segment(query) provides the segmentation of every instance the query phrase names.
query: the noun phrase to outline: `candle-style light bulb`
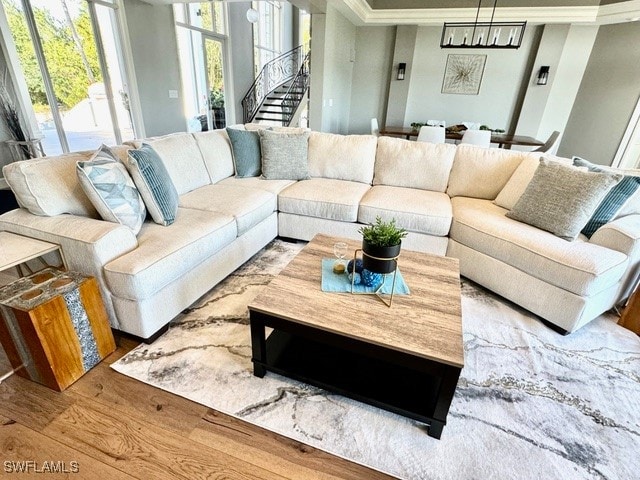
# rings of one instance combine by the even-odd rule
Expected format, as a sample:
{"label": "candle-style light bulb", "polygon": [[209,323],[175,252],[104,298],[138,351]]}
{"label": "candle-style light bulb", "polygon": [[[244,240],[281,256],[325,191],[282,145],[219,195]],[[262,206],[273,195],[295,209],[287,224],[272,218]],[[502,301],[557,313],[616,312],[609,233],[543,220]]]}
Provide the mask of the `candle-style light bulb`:
{"label": "candle-style light bulb", "polygon": [[492,44],[495,45],[497,44],[500,36],[501,30],[501,28],[498,28],[494,30],[494,35],[493,37]]}

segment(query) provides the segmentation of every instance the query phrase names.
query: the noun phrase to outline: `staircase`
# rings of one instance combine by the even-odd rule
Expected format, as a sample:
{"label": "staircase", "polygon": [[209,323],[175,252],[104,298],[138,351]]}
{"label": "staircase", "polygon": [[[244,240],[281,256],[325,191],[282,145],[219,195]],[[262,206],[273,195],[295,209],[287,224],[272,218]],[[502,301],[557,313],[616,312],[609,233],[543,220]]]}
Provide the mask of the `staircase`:
{"label": "staircase", "polygon": [[242,101],[244,123],[255,122],[276,125],[289,126],[299,107],[305,98],[309,85],[309,53],[303,57],[302,45],[272,60],[265,65]]}

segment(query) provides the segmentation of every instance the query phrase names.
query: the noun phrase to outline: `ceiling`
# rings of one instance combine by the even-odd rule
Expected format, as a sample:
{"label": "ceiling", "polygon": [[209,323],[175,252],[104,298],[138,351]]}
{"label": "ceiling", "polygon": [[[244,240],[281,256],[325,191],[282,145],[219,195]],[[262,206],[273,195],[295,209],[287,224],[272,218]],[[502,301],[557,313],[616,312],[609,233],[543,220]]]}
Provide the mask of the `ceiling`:
{"label": "ceiling", "polygon": [[[326,11],[326,5],[332,5],[356,25],[441,25],[444,21],[453,22],[471,21],[475,19],[478,4],[478,0],[288,0],[294,5],[312,13],[320,13]],[[576,24],[604,24],[628,22],[640,19],[640,0],[498,0],[494,20],[499,21],[518,21],[525,20],[531,24],[569,23]],[[491,0],[483,0],[480,19],[487,20],[491,17],[493,4]],[[142,0],[150,4],[163,5],[201,0]],[[216,0],[214,1],[235,2],[247,0]]]}

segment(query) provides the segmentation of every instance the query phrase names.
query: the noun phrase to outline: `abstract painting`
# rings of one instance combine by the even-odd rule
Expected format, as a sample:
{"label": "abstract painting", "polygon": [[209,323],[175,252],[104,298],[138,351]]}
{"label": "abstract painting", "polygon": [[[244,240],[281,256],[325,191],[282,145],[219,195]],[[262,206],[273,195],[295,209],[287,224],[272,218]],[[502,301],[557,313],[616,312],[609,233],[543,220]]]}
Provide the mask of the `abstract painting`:
{"label": "abstract painting", "polygon": [[473,95],[478,95],[483,74],[486,59],[486,55],[460,54],[448,54],[442,88],[442,93]]}

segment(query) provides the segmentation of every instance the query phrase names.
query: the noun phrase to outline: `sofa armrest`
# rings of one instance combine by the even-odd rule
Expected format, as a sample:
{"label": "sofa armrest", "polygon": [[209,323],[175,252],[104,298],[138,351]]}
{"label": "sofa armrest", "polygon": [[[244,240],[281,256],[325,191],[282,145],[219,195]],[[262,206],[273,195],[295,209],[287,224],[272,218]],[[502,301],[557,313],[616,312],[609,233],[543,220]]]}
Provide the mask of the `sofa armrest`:
{"label": "sofa armrest", "polygon": [[640,274],[640,215],[635,214],[619,218],[603,226],[596,231],[591,238],[589,242],[624,253],[629,257],[629,264],[625,273],[622,279],[621,288],[619,299],[623,300],[629,296]]}
{"label": "sofa armrest", "polygon": [[23,209],[15,209],[0,216],[0,231],[7,231],[60,245],[69,269],[83,274],[96,277],[101,288],[106,308],[113,326],[118,329],[119,323],[115,316],[111,299],[111,295],[106,285],[103,273],[103,265],[124,254],[135,249],[138,245],[136,237],[128,227],[115,223],[67,214],[48,217],[34,215]]}

